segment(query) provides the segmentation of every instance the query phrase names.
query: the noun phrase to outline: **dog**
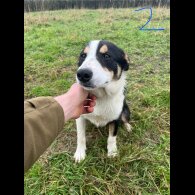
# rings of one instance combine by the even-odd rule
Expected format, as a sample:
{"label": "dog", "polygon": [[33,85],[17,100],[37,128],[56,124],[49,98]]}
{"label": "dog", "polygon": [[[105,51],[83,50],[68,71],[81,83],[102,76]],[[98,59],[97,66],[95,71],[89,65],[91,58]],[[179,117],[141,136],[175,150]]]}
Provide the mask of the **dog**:
{"label": "dog", "polygon": [[107,143],[108,157],[115,157],[117,154],[117,146],[116,142],[117,132],[120,122],[123,122],[126,128],[129,132],[131,131],[130,118],[130,110],[126,102],[124,93],[126,80],[126,72],[129,68],[129,59],[122,49],[121,49],[114,44],[108,41],[104,40],[93,40],[88,43],[85,48],[81,51],[80,56],[78,62],[78,67],[76,78],[77,81],[83,88],[96,96],[96,105],[93,112],[88,114],[84,114],[79,117],[76,121],[77,133],[77,147],[76,151],[74,155],[75,162],[80,162],[85,158],[86,154],[86,137],[85,133],[87,120],[93,124],[98,127],[102,127],[108,125],[109,129],[109,134]]}

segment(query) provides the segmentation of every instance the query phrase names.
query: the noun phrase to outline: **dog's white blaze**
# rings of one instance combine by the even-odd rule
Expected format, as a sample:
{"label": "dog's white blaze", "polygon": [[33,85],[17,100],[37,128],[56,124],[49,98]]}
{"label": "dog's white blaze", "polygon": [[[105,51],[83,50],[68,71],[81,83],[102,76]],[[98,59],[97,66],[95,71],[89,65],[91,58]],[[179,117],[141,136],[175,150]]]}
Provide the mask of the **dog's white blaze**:
{"label": "dog's white blaze", "polygon": [[80,69],[87,68],[91,69],[91,70],[95,68],[97,69],[97,67],[95,67],[95,65],[100,66],[100,65],[96,58],[96,54],[98,46],[100,41],[98,40],[94,40],[96,41],[91,41],[89,44],[89,51],[86,58],[82,64],[79,68]]}
{"label": "dog's white blaze", "polygon": [[89,44],[89,49],[90,47],[89,52],[87,56],[86,60],[90,58],[92,58],[96,59],[96,54],[98,46],[100,41],[98,40],[93,40],[95,41],[91,41]]}

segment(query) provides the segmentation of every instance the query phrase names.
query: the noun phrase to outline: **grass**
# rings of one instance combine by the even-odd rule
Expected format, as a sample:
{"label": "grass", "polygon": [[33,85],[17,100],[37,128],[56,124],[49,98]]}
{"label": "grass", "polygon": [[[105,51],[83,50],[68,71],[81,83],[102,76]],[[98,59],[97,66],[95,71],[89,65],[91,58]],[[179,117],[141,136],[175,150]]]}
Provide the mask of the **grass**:
{"label": "grass", "polygon": [[153,8],[153,18],[147,27],[165,28],[165,31],[140,31],[139,29],[147,20],[149,16],[149,11],[136,12],[132,9],[76,10],[50,11],[31,13],[25,13],[24,29],[25,63],[24,71],[25,75],[25,99],[40,96],[54,96],[66,92],[71,85],[75,82],[75,72],[77,69],[77,59],[81,50],[88,41],[96,39],[105,39],[114,42],[126,52],[130,58],[131,62],[127,77],[127,92],[126,96],[132,113],[132,118],[131,123],[134,131],[130,134],[122,127],[120,127],[117,140],[118,142],[119,156],[113,159],[107,158],[107,152],[106,148],[108,131],[104,128],[96,128],[91,125],[87,130],[87,156],[85,160],[79,164],[75,164],[73,158],[76,147],[76,128],[75,121],[70,121],[65,124],[64,130],[25,176],[25,194],[31,195],[46,194],[50,195],[69,194],[73,195],[82,194],[116,195],[120,194],[141,195],[146,195],[150,194],[159,195],[161,194],[166,195],[170,194],[170,166],[169,157],[170,153],[169,114],[170,104],[169,93],[170,69],[169,65],[170,55],[169,51],[170,47],[170,20],[169,9],[163,8]]}

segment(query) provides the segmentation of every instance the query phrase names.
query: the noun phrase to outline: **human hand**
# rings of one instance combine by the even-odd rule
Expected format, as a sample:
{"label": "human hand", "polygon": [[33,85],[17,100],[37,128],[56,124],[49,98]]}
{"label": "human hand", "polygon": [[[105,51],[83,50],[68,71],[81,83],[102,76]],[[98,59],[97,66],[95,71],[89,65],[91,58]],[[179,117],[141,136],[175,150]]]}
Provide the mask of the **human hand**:
{"label": "human hand", "polygon": [[64,112],[65,120],[66,121],[70,119],[75,119],[80,117],[80,115],[89,113],[93,112],[95,104],[96,97],[88,92],[82,88],[79,84],[76,83],[72,85],[68,92],[62,95],[55,97],[55,99],[61,106]]}

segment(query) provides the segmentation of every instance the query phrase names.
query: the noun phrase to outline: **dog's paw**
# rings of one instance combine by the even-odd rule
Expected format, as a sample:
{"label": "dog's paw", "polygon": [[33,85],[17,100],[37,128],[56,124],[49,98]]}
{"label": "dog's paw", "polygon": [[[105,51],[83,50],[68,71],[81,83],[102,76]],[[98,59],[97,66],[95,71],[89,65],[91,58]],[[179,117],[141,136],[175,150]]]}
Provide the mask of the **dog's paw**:
{"label": "dog's paw", "polygon": [[84,149],[77,149],[74,155],[75,162],[79,162],[78,163],[85,159],[86,154]]}
{"label": "dog's paw", "polygon": [[114,158],[113,157],[117,156],[118,152],[117,154],[117,150],[112,150],[114,151],[108,151],[108,157]]}
{"label": "dog's paw", "polygon": [[117,149],[116,145],[108,145],[108,157],[113,157],[117,156],[118,152],[117,154]]}
{"label": "dog's paw", "polygon": [[130,132],[132,131],[132,128],[130,124],[128,123],[124,123],[125,127],[129,133]]}

